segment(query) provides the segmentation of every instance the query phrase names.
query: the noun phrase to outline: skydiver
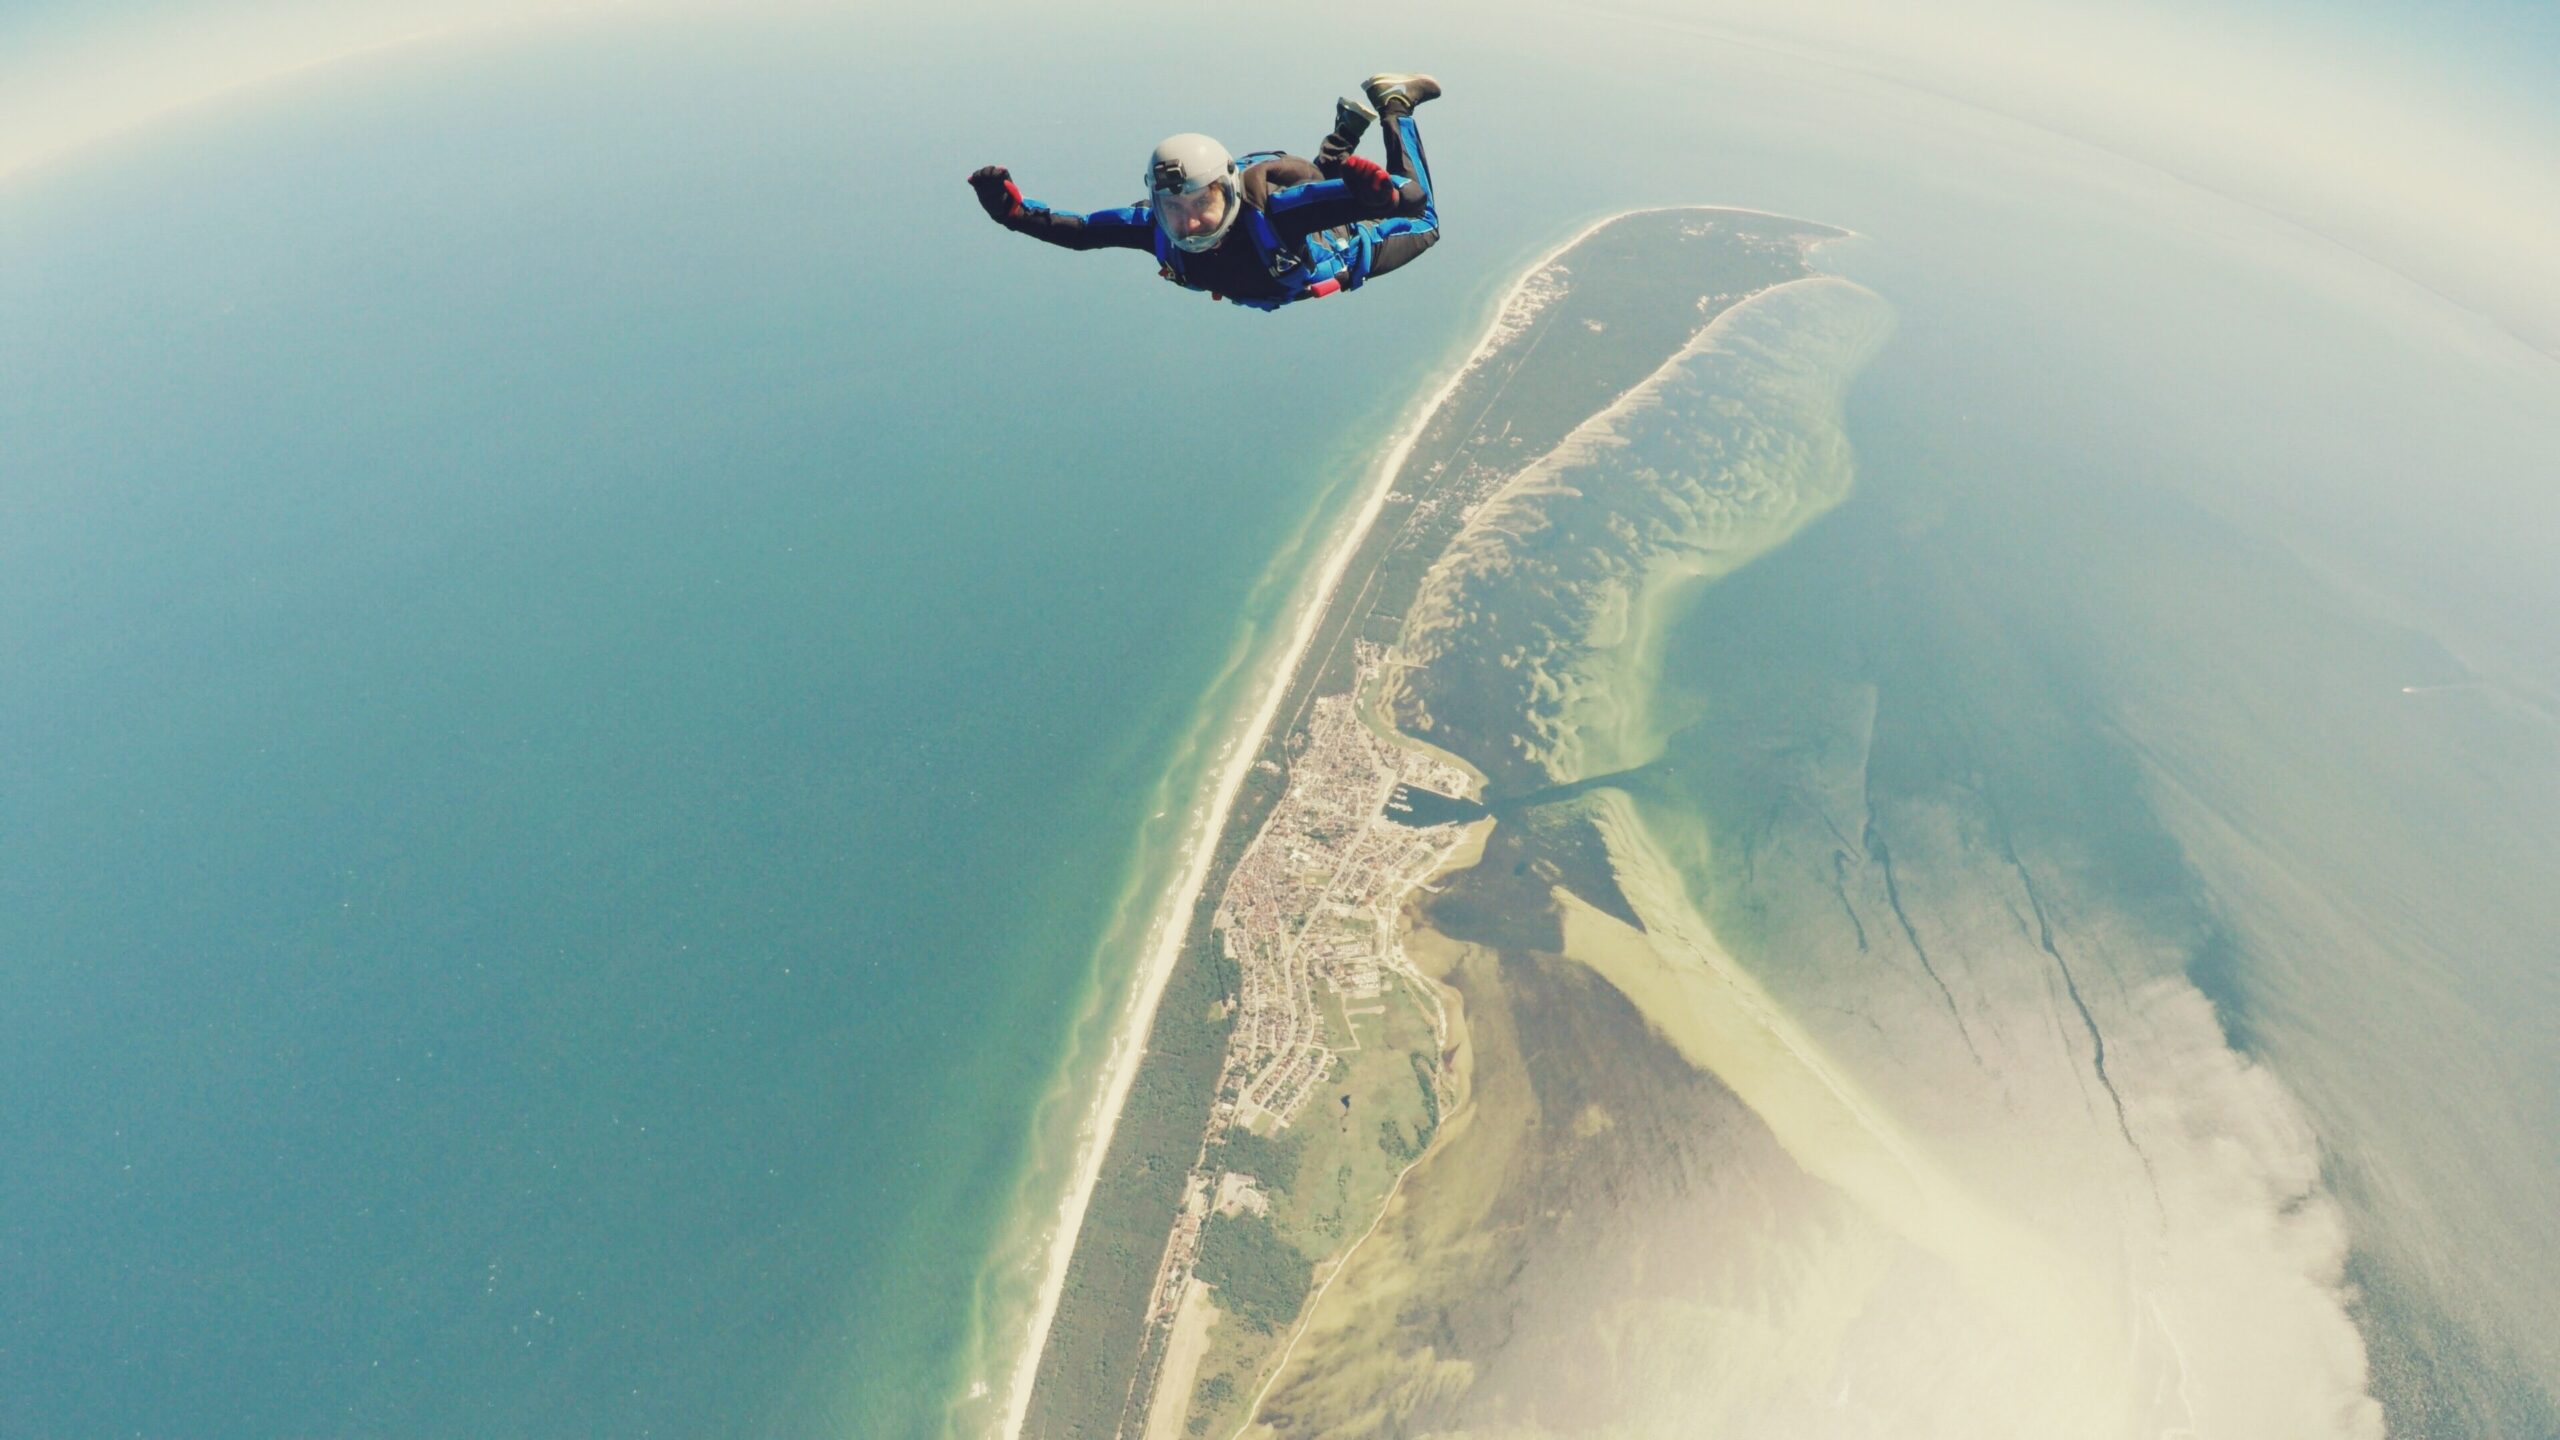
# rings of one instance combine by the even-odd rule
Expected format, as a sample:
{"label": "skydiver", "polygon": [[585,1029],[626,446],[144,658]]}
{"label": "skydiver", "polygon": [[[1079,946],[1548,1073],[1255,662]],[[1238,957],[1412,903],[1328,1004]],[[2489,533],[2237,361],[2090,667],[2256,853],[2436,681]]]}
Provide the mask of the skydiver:
{"label": "skydiver", "polygon": [[[1312,162],[1276,151],[1247,155],[1241,162],[1206,135],[1182,134],[1164,140],[1149,158],[1146,202],[1087,214],[1060,212],[1025,198],[1005,167],[987,165],[968,178],[988,216],[1009,229],[1070,249],[1124,248],[1151,251],[1165,279],[1225,301],[1264,310],[1353,289],[1418,257],[1440,238],[1431,182],[1412,110],[1442,92],[1434,78],[1417,74],[1380,74],[1363,83],[1369,106],[1347,99],[1337,101],[1335,124]],[[1385,166],[1351,153],[1370,123],[1384,116]]]}

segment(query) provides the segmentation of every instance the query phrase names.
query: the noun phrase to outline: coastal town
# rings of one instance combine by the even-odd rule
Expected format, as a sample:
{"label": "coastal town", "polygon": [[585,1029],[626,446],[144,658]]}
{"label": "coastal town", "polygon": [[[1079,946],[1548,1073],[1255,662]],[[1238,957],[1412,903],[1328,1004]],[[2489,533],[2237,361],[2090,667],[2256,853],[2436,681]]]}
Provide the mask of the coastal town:
{"label": "coastal town", "polygon": [[1221,782],[1231,805],[1202,878],[1173,895],[1160,997],[1097,1156],[1038,1325],[1046,1339],[1016,1376],[1014,1432],[1041,1440],[1072,1434],[1163,1440],[1232,1432],[1253,1415],[1306,1314],[1463,1095],[1445,1063],[1461,1026],[1453,997],[1406,955],[1414,897],[1458,864],[1486,821],[1485,787],[1516,794],[1543,776],[1497,773],[1513,755],[1505,697],[1435,691],[1425,712],[1413,684],[1439,657],[1415,638],[1448,628],[1425,581],[1501,490],[1681,351],[1735,302],[1803,274],[1802,252],[1822,228],[1743,211],[1633,211],[1595,224],[1523,275],[1495,311],[1487,335],[1380,463],[1380,479],[1290,642],[1289,674],[1251,747]]}
{"label": "coastal town", "polygon": [[[1239,976],[1239,1011],[1212,1125],[1285,1127],[1306,1103],[1338,1047],[1357,1044],[1347,1024],[1335,1029],[1324,1012],[1324,994],[1345,1004],[1376,998],[1389,971],[1413,977],[1396,942],[1397,916],[1405,897],[1457,848],[1457,826],[1415,828],[1390,816],[1387,801],[1400,784],[1454,794],[1471,784],[1466,772],[1418,749],[1381,738],[1357,712],[1352,693],[1320,697],[1291,759],[1287,789],[1269,822],[1236,867],[1216,913],[1215,928]],[[1359,672],[1364,682],[1376,672],[1380,651],[1364,643]]]}
{"label": "coastal town", "polygon": [[[1305,1116],[1317,1090],[1360,1045],[1357,1017],[1378,1012],[1387,987],[1401,985],[1433,1019],[1433,1031],[1445,1044],[1446,1024],[1437,992],[1413,967],[1399,942],[1400,914],[1408,898],[1455,855],[1466,838],[1461,824],[1416,825],[1392,812],[1389,801],[1403,786],[1457,795],[1474,784],[1468,772],[1409,743],[1387,739],[1358,708],[1387,659],[1384,648],[1362,642],[1352,691],[1319,697],[1287,745],[1286,788],[1263,828],[1236,864],[1215,911],[1214,930],[1237,975],[1235,1023],[1208,1130],[1210,1142],[1236,1130],[1273,1135]],[[1225,1170],[1216,1143],[1205,1143],[1184,1186],[1183,1200],[1160,1264],[1147,1316],[1149,1344],[1163,1345],[1193,1288],[1205,1230],[1212,1215],[1267,1209],[1260,1177]]]}

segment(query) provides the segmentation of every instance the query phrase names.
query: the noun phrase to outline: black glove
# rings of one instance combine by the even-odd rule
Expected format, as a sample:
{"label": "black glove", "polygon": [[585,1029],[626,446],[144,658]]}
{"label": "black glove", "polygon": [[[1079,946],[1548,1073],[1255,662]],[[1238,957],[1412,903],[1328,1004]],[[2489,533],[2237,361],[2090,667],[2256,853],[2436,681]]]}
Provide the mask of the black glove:
{"label": "black glove", "polygon": [[1006,168],[1001,166],[986,166],[972,173],[967,179],[982,206],[991,219],[1003,223],[1019,217],[1023,209],[1023,195]]}

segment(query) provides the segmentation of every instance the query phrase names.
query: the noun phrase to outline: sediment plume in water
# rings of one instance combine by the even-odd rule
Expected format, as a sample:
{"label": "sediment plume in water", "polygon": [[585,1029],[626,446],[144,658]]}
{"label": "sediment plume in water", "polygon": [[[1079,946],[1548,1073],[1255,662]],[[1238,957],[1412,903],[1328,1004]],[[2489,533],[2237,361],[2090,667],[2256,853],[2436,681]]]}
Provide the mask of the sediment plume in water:
{"label": "sediment plume in water", "polygon": [[[2166,845],[2125,841],[2155,832],[2112,759],[2025,662],[1948,614],[1827,632],[1805,657],[1694,642],[1703,598],[1730,635],[1790,631],[1778,607],[1855,614],[1876,577],[1821,562],[1875,554],[1872,518],[1833,526],[1856,469],[1841,417],[1849,383],[1890,335],[1890,308],[1860,287],[1828,277],[1779,287],[1734,311],[1643,385],[1594,416],[1484,508],[1430,578],[1407,626],[1399,722],[1519,790],[1623,773],[1533,825],[1502,819],[1481,863],[1430,903],[1419,943],[1468,1016],[1464,1105],[1315,1312],[1251,1434],[2093,1436],[2382,1433],[2345,1276],[2348,1235],[2304,1113],[2273,1075],[2233,1048],[2187,970],[2215,937]],[[1597,836],[1611,873],[1575,882],[1553,854],[1563,834]],[[1932,689],[1903,684],[1919,663],[1940,667]]]}

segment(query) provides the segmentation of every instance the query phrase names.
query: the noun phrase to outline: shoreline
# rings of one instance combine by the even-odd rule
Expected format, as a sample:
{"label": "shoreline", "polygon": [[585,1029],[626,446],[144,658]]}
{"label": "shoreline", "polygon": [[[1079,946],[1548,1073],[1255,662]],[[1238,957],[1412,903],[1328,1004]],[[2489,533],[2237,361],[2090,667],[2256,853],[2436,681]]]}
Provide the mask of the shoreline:
{"label": "shoreline", "polygon": [[1184,845],[1179,882],[1168,891],[1149,923],[1147,955],[1113,1035],[1101,1085],[1078,1133],[1079,1147],[1071,1187],[1057,1210],[1041,1288],[1007,1384],[1004,1416],[998,1435],[1017,1440],[1028,1414],[1038,1366],[1063,1293],[1072,1255],[1114,1131],[1145,1052],[1145,1039],[1181,953],[1189,922],[1205,891],[1217,847],[1235,803],[1345,574],[1380,513],[1414,446],[1463,381],[1502,338],[1499,322],[1531,280],[1566,252],[1612,222],[1653,207],[1640,207],[1600,216],[1526,265],[1490,309],[1477,343],[1403,427],[1379,463],[1357,508],[1324,553],[1314,582],[1293,608],[1288,641],[1259,679],[1251,721],[1229,736],[1206,807]]}
{"label": "shoreline", "polygon": [[[1312,1289],[1299,1316],[1270,1363],[1269,1370],[1246,1409],[1244,1421],[1228,1440],[1244,1440],[1263,1404],[1287,1372],[1290,1361],[1316,1321],[1324,1297],[1381,1228],[1395,1200],[1418,1169],[1442,1151],[1436,1136],[1434,1143],[1400,1169],[1367,1228],[1344,1249]],[[1644,393],[1662,376],[1725,333],[1729,324],[1769,297],[1804,285],[1856,285],[1854,281],[1809,268],[1806,274],[1754,291],[1714,318],[1651,373],[1580,424],[1549,456],[1560,452],[1594,426],[1600,427],[1643,402]],[[1416,894],[1477,864],[1497,819],[1490,815],[1468,823],[1474,837],[1443,866],[1404,894],[1408,906]],[[1479,519],[1461,531],[1461,537],[1494,513],[1502,501],[1543,477],[1545,460],[1525,467],[1483,500]],[[1395,743],[1417,746],[1472,772],[1474,767],[1463,758],[1419,736],[1396,730],[1390,732]],[[1463,1100],[1448,1111],[1443,1123],[1453,1123],[1467,1106]],[[1434,990],[1446,990],[1445,982],[1424,978],[1416,983]],[[1806,254],[1834,240],[1827,237],[1806,244]],[[1463,998],[1452,990],[1444,998],[1456,1006]],[[1476,798],[1481,798],[1484,779],[1478,775]],[[1449,1039],[1443,1034],[1444,1054]]]}

